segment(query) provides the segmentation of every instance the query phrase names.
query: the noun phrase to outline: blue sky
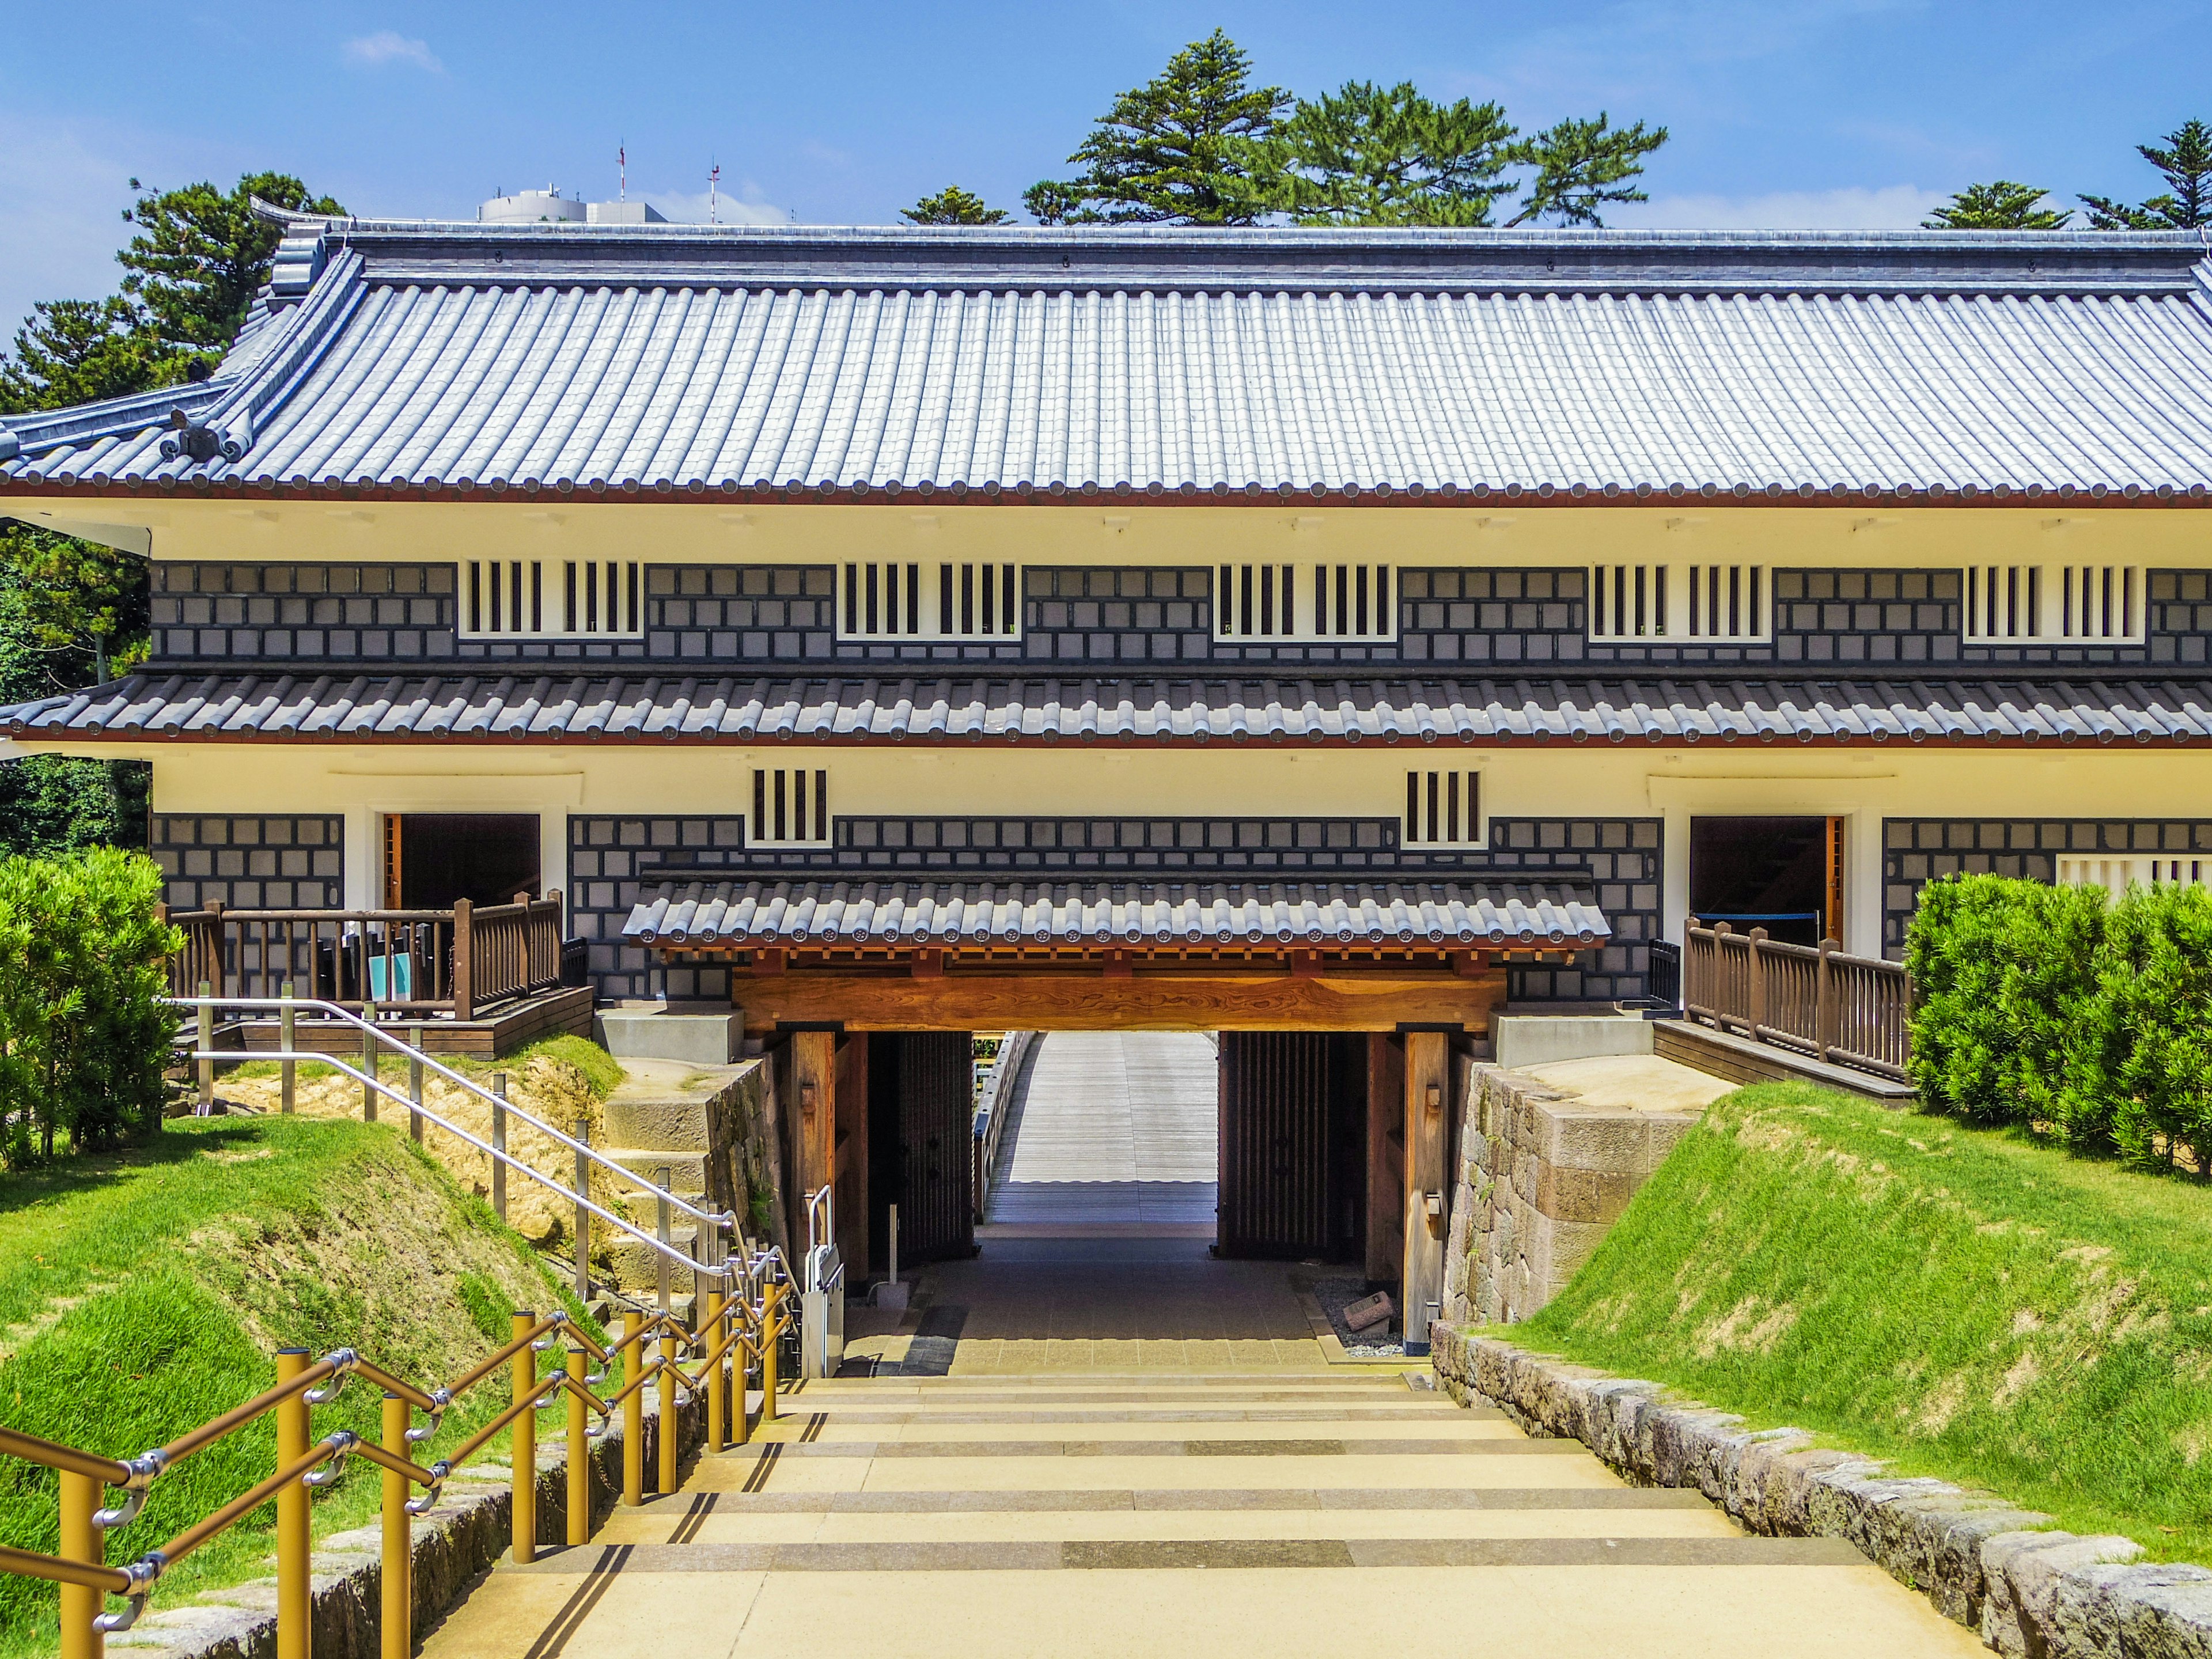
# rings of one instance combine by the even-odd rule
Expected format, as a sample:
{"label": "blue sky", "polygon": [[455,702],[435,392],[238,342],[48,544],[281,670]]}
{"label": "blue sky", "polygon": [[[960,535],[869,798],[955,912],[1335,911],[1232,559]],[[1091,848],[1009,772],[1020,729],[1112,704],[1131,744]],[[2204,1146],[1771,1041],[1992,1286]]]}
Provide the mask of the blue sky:
{"label": "blue sky", "polygon": [[632,190],[681,219],[702,217],[709,161],[748,212],[821,222],[885,222],[922,193],[955,180],[1009,208],[1036,179],[1065,173],[1064,158],[1116,90],[1149,77],[1176,47],[1219,25],[1251,52],[1261,78],[1309,94],[1353,78],[1412,79],[1432,96],[1498,98],[1525,129],[1600,109],[1673,130],[1646,181],[1655,201],[1616,222],[1737,226],[1909,224],[1965,183],[2000,177],[2140,199],[2156,182],[2131,148],[2212,108],[2203,71],[2212,44],[2212,1],[1616,0],[1490,4],[1102,3],[1079,8],[987,3],[780,5],[387,3],[59,6],[9,0],[0,45],[0,327],[40,298],[97,295],[112,288],[130,176],[165,186],[269,167],[293,171],[360,213],[465,217],[495,188],[553,185],[598,199],[614,194],[616,147],[627,145]]}

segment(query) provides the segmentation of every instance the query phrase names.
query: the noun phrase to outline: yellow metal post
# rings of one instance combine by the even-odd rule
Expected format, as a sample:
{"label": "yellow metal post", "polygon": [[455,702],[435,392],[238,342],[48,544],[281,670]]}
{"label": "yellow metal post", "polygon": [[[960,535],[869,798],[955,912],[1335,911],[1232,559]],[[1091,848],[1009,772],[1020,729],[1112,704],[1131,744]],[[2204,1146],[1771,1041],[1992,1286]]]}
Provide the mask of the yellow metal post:
{"label": "yellow metal post", "polygon": [[[282,1006],[280,1010],[280,1050],[287,1055],[295,1052],[295,1016],[292,1003],[295,994],[294,983],[287,980],[281,987]],[[296,1062],[288,1057],[280,1062],[281,1111],[288,1115],[295,1113],[295,1104]]]}
{"label": "yellow metal post", "polygon": [[[310,1659],[312,1619],[310,1492],[302,1480],[295,1480],[276,1496],[277,1618],[277,1659]],[[286,1468],[307,1454],[310,1437],[310,1407],[302,1391],[290,1395],[276,1411],[276,1464]],[[276,1379],[280,1384],[297,1377],[308,1365],[311,1355],[306,1349],[283,1349],[276,1355]]]}
{"label": "yellow metal post", "polygon": [[678,1447],[678,1365],[679,1356],[677,1336],[665,1329],[659,1343],[661,1369],[656,1379],[659,1407],[658,1430],[658,1492],[663,1496],[673,1493],[677,1486]]}
{"label": "yellow metal post", "polygon": [[623,1335],[628,1343],[623,1351],[623,1382],[628,1391],[623,1405],[623,1486],[622,1503],[629,1507],[642,1504],[644,1479],[642,1389],[637,1386],[643,1370],[642,1340],[639,1334],[643,1324],[642,1316],[632,1310],[623,1316]]}
{"label": "yellow metal post", "polygon": [[567,1371],[573,1385],[568,1391],[567,1414],[568,1492],[565,1541],[573,1547],[588,1543],[592,1516],[590,1446],[587,1405],[583,1395],[589,1357],[582,1348],[571,1346],[567,1354]]}
{"label": "yellow metal post", "polygon": [[[700,1379],[706,1392],[706,1451],[710,1454],[720,1452],[726,1442],[725,1361],[717,1358]],[[725,1335],[724,1295],[718,1290],[705,1291],[705,1317],[701,1326],[705,1343],[710,1353]]]}
{"label": "yellow metal post", "polygon": [[[513,1430],[512,1463],[512,1559],[519,1565],[535,1560],[537,1487],[535,1411],[525,1411],[516,1417]],[[513,1403],[519,1405],[535,1397],[537,1384],[534,1348],[525,1343],[513,1359]],[[533,1312],[518,1310],[513,1316],[513,1336],[519,1340],[527,1335],[538,1322]]]}
{"label": "yellow metal post", "polygon": [[[60,1474],[59,1554],[63,1559],[99,1565],[104,1559],[104,1535],[92,1522],[103,1492],[99,1480],[90,1476],[63,1471]],[[60,1650],[64,1659],[100,1659],[104,1651],[104,1637],[93,1626],[104,1602],[100,1591],[86,1587],[64,1584],[60,1587]]]}
{"label": "yellow metal post", "polygon": [[779,1420],[777,1394],[777,1366],[780,1331],[776,1309],[781,1295],[781,1285],[771,1282],[763,1291],[763,1314],[760,1335],[763,1399],[761,1419],[763,1425]]}
{"label": "yellow metal post", "polygon": [[[405,1475],[386,1468],[382,1473],[382,1529],[380,1617],[380,1659],[411,1659],[411,1522],[404,1507],[409,1499],[409,1479]],[[382,1442],[384,1449],[398,1457],[411,1459],[412,1449],[406,1440],[412,1413],[407,1400],[387,1392],[382,1401]]]}

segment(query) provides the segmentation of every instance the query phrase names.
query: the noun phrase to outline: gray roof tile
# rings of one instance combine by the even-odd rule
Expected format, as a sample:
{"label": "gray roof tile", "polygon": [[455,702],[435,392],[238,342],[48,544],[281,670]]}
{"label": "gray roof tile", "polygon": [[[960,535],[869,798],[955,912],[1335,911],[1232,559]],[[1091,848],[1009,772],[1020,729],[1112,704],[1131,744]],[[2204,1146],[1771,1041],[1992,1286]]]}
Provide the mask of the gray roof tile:
{"label": "gray roof tile", "polygon": [[[1734,235],[1544,232],[757,232],[694,227],[503,228],[303,221],[294,226],[285,283],[213,381],[155,397],[10,419],[0,434],[0,488],[209,484],[239,489],[738,494],[805,489],[1166,495],[1626,495],[1696,490],[1769,497],[2082,491],[2201,495],[2212,484],[2212,321],[2194,235]],[[173,406],[221,442],[212,459],[195,461],[167,422]]]}
{"label": "gray roof tile", "polygon": [[623,927],[624,939],[663,948],[1002,945],[1162,948],[1239,946],[1584,947],[1605,941],[1612,931],[1586,887],[1573,883],[1437,879],[1328,882],[727,881],[678,883],[637,903]]}
{"label": "gray roof tile", "polygon": [[145,674],[0,710],[0,731],[24,739],[586,740],[763,743],[1146,741],[1452,742],[1501,745],[1527,741],[1734,742],[2196,740],[2212,738],[2212,681],[2143,678],[1833,680],[1688,678],[1589,680],[864,679],[781,680],[726,678],[404,677]]}

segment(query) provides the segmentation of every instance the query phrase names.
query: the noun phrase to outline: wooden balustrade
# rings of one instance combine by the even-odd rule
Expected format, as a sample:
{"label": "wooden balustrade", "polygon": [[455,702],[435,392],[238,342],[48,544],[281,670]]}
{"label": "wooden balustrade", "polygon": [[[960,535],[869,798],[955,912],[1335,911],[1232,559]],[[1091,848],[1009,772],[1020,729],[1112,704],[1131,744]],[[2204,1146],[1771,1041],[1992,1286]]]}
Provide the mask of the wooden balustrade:
{"label": "wooden balustrade", "polygon": [[1688,1018],[1772,1045],[1807,1054],[1824,1061],[1905,1081],[1910,1049],[1911,983],[1901,963],[1844,954],[1832,939],[1814,947],[1775,942],[1761,928],[1737,934],[1724,922],[1705,929],[1692,918],[1686,932],[1682,958],[1682,1006]]}
{"label": "wooden balustrade", "polygon": [[298,994],[358,1009],[369,1003],[396,1015],[445,1015],[468,1021],[489,1006],[556,989],[561,983],[564,906],[557,890],[538,899],[521,894],[509,905],[476,907],[464,899],[447,910],[240,910],[212,902],[204,910],[162,915],[183,933],[185,943],[169,969],[173,994],[191,997],[204,982],[224,997],[274,998],[289,981]]}

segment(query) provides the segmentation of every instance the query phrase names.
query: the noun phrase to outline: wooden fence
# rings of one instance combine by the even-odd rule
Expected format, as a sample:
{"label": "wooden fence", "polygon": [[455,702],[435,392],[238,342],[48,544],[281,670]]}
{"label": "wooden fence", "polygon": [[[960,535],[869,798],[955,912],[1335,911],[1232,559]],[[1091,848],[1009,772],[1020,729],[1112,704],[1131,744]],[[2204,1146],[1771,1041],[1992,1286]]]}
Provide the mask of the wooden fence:
{"label": "wooden fence", "polygon": [[1844,954],[1832,939],[1815,948],[1769,940],[1762,928],[1738,935],[1724,922],[1704,928],[1693,917],[1686,932],[1682,957],[1682,1006],[1687,1017],[1765,1043],[1806,1054],[1824,1061],[1905,1081],[1910,1050],[1910,981],[1901,963]]}
{"label": "wooden fence", "polygon": [[467,900],[439,910],[230,910],[216,902],[201,911],[163,914],[185,936],[185,947],[171,963],[172,994],[190,997],[204,982],[221,996],[274,999],[288,981],[297,994],[359,1009],[368,1003],[396,1014],[447,1014],[465,1022],[492,1006],[556,989],[562,982],[563,902],[556,890],[538,900],[522,894],[508,905],[474,907]]}

